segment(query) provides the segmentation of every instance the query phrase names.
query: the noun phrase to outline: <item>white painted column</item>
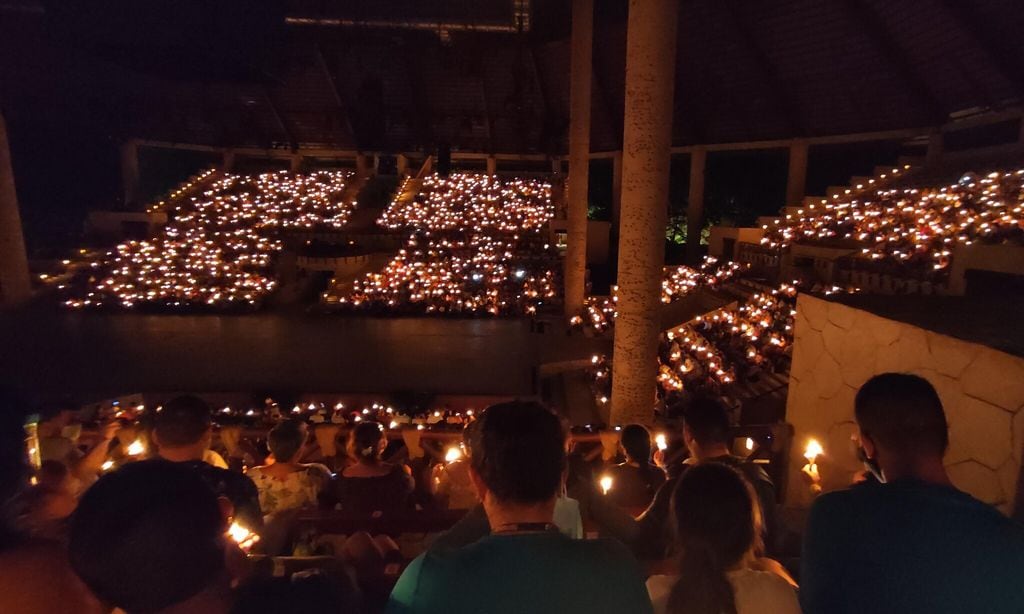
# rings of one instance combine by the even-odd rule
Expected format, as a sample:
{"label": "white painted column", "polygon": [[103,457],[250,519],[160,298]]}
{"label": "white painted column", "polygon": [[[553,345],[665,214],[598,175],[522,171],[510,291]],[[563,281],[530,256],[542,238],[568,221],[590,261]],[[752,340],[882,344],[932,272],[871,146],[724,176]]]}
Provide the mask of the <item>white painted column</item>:
{"label": "white painted column", "polygon": [[14,306],[28,300],[31,296],[31,287],[27,257],[18,203],[5,120],[0,113],[0,306]]}

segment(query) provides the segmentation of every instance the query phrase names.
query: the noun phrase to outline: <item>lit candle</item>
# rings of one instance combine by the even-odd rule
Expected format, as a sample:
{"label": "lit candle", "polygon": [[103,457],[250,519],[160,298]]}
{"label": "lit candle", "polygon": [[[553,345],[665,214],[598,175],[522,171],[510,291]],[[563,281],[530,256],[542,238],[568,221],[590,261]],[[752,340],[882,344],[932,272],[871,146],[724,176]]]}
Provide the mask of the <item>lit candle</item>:
{"label": "lit candle", "polygon": [[668,446],[667,441],[666,435],[664,433],[660,433],[656,435],[655,440],[657,448],[662,451],[666,450]]}
{"label": "lit candle", "polygon": [[613,479],[610,475],[605,475],[600,478],[600,486],[605,496],[612,489],[613,483]]}
{"label": "lit candle", "polygon": [[259,541],[260,536],[256,534],[236,521],[233,521],[229,527],[227,532],[230,538],[237,543],[243,551],[248,552],[255,543]]}
{"label": "lit candle", "polygon": [[445,461],[448,463],[452,463],[461,459],[463,455],[459,447],[453,446],[448,449],[445,456]]}
{"label": "lit candle", "polygon": [[141,440],[137,439],[128,446],[126,450],[127,454],[131,456],[137,456],[143,454],[145,451],[145,447]]}

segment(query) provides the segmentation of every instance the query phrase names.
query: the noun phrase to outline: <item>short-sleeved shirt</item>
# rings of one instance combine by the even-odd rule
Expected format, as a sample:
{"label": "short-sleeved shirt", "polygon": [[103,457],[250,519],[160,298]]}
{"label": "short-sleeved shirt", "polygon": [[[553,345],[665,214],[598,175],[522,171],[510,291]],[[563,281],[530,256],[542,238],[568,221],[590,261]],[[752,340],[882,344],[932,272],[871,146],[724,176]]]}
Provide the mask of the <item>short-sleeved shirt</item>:
{"label": "short-sleeved shirt", "polygon": [[931,614],[966,613],[1005,614],[1024,611],[1024,532],[1018,524],[1000,514],[997,510],[952,487],[928,484],[911,479],[885,484],[870,482],[820,496],[811,509],[804,541],[800,599],[805,614],[888,613],[927,612]]}
{"label": "short-sleeved shirt", "polygon": [[[770,572],[745,569],[727,573],[727,577],[733,589],[737,614],[801,614],[795,589],[785,580]],[[668,599],[672,589],[679,580],[679,576],[658,575],[648,578],[647,585],[655,614],[666,614]]]}
{"label": "short-sleeved shirt", "polygon": [[555,531],[539,533],[498,534],[488,536],[464,548],[442,551],[429,551],[413,561],[396,584],[386,609],[387,614],[520,614],[565,614],[571,612],[586,612],[590,614],[648,614],[652,612],[642,574],[635,560],[621,543],[611,540],[573,540]]}
{"label": "short-sleeved shirt", "polygon": [[246,474],[255,484],[259,493],[260,506],[263,513],[269,515],[284,511],[317,506],[320,492],[331,482],[331,472],[325,465],[315,463],[303,466],[301,470],[287,474],[283,479],[266,474],[261,467],[253,467]]}

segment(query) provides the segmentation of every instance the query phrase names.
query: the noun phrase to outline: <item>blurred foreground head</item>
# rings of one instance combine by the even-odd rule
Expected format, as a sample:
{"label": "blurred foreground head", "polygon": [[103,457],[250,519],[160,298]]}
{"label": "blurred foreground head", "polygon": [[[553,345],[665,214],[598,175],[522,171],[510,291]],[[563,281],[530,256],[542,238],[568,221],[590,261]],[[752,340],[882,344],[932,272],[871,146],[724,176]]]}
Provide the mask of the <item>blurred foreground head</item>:
{"label": "blurred foreground head", "polygon": [[196,472],[187,467],[160,460],[150,460],[129,464],[103,477],[84,494],[72,519],[70,538],[70,559],[74,570],[100,599],[131,614],[159,612],[197,595],[225,578],[225,519],[216,496]]}

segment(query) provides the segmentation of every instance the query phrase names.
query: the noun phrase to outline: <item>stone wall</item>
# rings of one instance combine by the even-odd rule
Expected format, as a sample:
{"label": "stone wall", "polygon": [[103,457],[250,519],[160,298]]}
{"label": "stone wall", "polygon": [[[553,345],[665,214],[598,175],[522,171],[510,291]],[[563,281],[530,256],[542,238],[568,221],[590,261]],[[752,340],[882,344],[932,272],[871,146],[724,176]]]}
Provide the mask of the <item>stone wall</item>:
{"label": "stone wall", "polygon": [[817,438],[825,448],[825,456],[818,461],[825,491],[844,487],[861,467],[850,439],[857,432],[853,419],[853,403],[856,390],[872,375],[885,372],[908,372],[927,378],[936,388],[945,407],[950,429],[950,447],[944,460],[955,485],[1008,514],[1014,507],[1024,442],[1024,359],[837,303],[801,294],[797,304],[794,350],[787,407],[787,421],[794,426],[795,436],[790,465],[786,503],[794,508],[809,505],[811,497],[799,472],[805,461],[801,455],[809,438]]}

